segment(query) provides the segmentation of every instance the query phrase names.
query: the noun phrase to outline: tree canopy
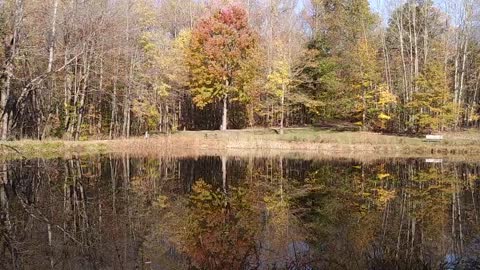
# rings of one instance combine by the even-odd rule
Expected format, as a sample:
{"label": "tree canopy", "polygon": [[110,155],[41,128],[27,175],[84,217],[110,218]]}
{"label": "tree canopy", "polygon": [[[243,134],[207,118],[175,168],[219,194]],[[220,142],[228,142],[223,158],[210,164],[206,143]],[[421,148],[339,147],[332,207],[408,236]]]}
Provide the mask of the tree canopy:
{"label": "tree canopy", "polygon": [[110,1],[51,0],[46,1],[5,0],[0,2],[0,139],[11,139],[55,137],[78,140],[92,138],[114,138],[153,132],[169,133],[178,130],[190,130],[259,127],[286,127],[323,124],[331,122],[367,130],[398,133],[422,133],[480,126],[480,67],[479,0],[462,0],[457,3],[413,0],[398,2],[383,1],[374,11],[367,0],[253,0],[240,3],[233,1],[122,0]]}

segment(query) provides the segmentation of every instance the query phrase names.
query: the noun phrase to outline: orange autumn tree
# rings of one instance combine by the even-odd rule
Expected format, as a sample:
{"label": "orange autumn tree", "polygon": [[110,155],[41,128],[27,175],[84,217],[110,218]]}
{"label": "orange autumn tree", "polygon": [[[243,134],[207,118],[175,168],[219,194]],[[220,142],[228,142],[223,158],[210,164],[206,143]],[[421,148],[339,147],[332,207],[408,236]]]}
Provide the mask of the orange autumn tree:
{"label": "orange autumn tree", "polygon": [[257,36],[248,23],[247,12],[242,7],[231,5],[217,11],[211,17],[201,20],[192,31],[190,43],[186,51],[187,64],[189,71],[190,85],[193,101],[197,107],[202,108],[208,104],[216,102],[223,102],[222,123],[220,130],[226,130],[228,122],[228,105],[230,101],[247,101],[247,84],[254,68],[254,54],[257,47]]}

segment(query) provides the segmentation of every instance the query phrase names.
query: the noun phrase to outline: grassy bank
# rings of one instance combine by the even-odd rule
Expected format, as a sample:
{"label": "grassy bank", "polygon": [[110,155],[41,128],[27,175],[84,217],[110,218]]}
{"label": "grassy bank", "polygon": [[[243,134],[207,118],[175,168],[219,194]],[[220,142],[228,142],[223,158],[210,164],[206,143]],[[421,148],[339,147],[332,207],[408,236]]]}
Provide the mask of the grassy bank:
{"label": "grassy bank", "polygon": [[18,156],[17,150],[25,157],[53,157],[74,154],[96,154],[116,152],[129,152],[133,154],[154,154],[163,153],[175,155],[179,155],[183,153],[194,154],[249,152],[293,152],[308,155],[347,155],[359,156],[371,154],[381,156],[434,156],[457,155],[480,156],[480,131],[468,131],[444,134],[444,140],[440,142],[427,142],[422,138],[404,137],[365,132],[337,132],[325,130],[307,129],[288,129],[281,135],[272,130],[264,129],[254,130],[235,130],[223,132],[215,131],[187,131],[169,135],[157,135],[146,139],[142,137],[125,140],[95,140],[79,142],[54,140],[40,141],[23,141],[5,142],[1,149],[3,156]]}

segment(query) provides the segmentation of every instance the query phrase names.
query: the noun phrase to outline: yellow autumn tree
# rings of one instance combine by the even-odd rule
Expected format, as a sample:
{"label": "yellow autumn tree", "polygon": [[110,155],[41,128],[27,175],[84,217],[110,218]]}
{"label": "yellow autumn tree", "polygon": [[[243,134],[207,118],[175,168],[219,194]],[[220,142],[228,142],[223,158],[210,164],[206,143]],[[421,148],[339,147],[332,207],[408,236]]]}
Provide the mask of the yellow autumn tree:
{"label": "yellow autumn tree", "polygon": [[285,106],[286,96],[288,88],[292,82],[292,77],[289,64],[285,61],[278,61],[274,64],[274,68],[271,74],[267,76],[267,81],[266,88],[279,100],[281,111],[280,110],[281,115],[280,120],[280,134],[283,134],[284,130]]}
{"label": "yellow autumn tree", "polygon": [[416,85],[418,86],[418,92],[414,93],[414,98],[407,106],[412,116],[409,122],[410,127],[417,132],[423,132],[440,131],[452,126],[455,121],[455,106],[453,100],[452,93],[449,91],[445,71],[441,63],[435,63],[428,66],[425,71],[420,75],[416,81]]}

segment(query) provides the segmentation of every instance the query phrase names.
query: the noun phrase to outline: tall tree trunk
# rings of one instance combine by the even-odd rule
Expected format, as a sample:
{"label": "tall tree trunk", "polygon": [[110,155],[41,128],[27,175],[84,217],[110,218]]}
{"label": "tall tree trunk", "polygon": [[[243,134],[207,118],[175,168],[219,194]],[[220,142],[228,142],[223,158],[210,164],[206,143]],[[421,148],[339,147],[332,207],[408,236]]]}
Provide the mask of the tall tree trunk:
{"label": "tall tree trunk", "polygon": [[[52,20],[51,25],[48,53],[49,51],[48,63],[46,72],[47,74],[52,72],[54,59],[54,54],[56,34],[56,25],[58,9],[58,0],[53,0],[52,15]],[[52,114],[50,110],[47,118],[42,128],[42,121],[40,113],[37,119],[37,126],[39,139],[44,139],[48,134],[50,129],[49,124],[51,118],[52,120]],[[51,95],[53,94],[54,83],[54,79],[54,78],[47,80],[48,88],[52,90],[48,93]],[[40,111],[41,111],[40,105],[39,107]]]}
{"label": "tall tree trunk", "polygon": [[224,94],[223,101],[222,117],[222,121],[221,130],[223,131],[227,130],[228,118],[227,119],[228,109],[228,95],[226,94]]}
{"label": "tall tree trunk", "polygon": [[[404,49],[405,51],[404,40],[404,36],[403,19],[403,15],[402,13],[397,16],[397,22],[396,20],[399,36],[400,48],[402,65],[403,77],[402,75],[403,85],[404,103],[406,104],[410,101],[410,97],[408,89],[407,71],[406,64],[406,59]],[[405,120],[410,116],[406,115]]]}
{"label": "tall tree trunk", "polygon": [[[127,76],[127,87],[123,102],[123,124],[122,133],[124,138],[129,138],[130,134],[130,119],[131,107],[130,109],[131,103],[131,91],[133,76],[133,58],[131,50],[128,51],[129,63],[129,70]],[[130,48],[130,11],[132,2],[129,0],[127,2],[127,17],[126,30],[126,36],[127,48]]]}
{"label": "tall tree trunk", "polygon": [[1,139],[6,140],[9,134],[9,112],[6,111],[7,102],[10,97],[11,87],[11,82],[14,70],[14,62],[17,55],[20,29],[23,18],[24,4],[23,0],[15,0],[14,10],[12,24],[12,33],[10,37],[5,39],[5,46],[4,50],[5,56],[5,60],[3,65],[0,71],[0,105],[2,110],[1,129]]}
{"label": "tall tree trunk", "polygon": [[[417,20],[416,15],[417,11],[416,4],[417,3],[413,4],[412,15],[413,21],[413,25],[414,45],[414,54],[415,52],[414,61],[414,81],[418,78],[419,72],[419,57],[417,28]],[[414,92],[418,91],[417,90],[417,85],[418,84],[414,83]]]}
{"label": "tall tree trunk", "polygon": [[281,105],[281,112],[280,129],[280,134],[284,134],[284,127],[285,109],[285,101],[286,89],[286,85],[284,84],[282,84]]}
{"label": "tall tree trunk", "polygon": [[115,74],[113,78],[113,89],[111,107],[111,116],[109,134],[110,139],[113,139],[117,134],[117,88],[118,72],[118,68],[116,64],[115,70]]}
{"label": "tall tree trunk", "polygon": [[[75,140],[79,140],[81,133],[82,124],[85,111],[85,103],[89,81],[90,67],[89,52],[88,52],[86,53],[85,53],[83,58],[82,85],[78,87],[80,87],[79,99],[78,104],[77,118],[77,122],[75,128],[75,133],[74,138]],[[88,50],[88,44],[85,45],[85,50]]]}
{"label": "tall tree trunk", "polygon": [[367,110],[366,93],[367,91],[366,87],[362,87],[362,122],[362,130],[366,131],[367,129],[366,121],[368,120],[366,118],[367,114]]}
{"label": "tall tree trunk", "polygon": [[49,73],[52,71],[54,56],[55,39],[56,35],[56,24],[57,16],[58,4],[58,0],[54,0],[53,6],[52,25],[51,25],[49,49],[49,58],[48,62],[47,73]]}
{"label": "tall tree trunk", "polygon": [[124,98],[123,107],[124,107],[123,112],[123,126],[122,131],[123,137],[128,138],[129,138],[130,134],[130,90],[128,86],[127,88],[127,92]]}
{"label": "tall tree trunk", "polygon": [[[423,62],[424,67],[426,67],[428,62],[429,46],[429,24],[428,16],[426,16],[424,15],[424,35],[423,39],[424,45],[424,50],[423,54],[424,58],[424,64]],[[423,7],[423,11],[425,15],[428,11],[427,9],[427,5],[424,4]]]}
{"label": "tall tree trunk", "polygon": [[[223,102],[222,119],[222,124],[220,129],[223,131],[227,130],[228,120],[228,95],[229,94],[225,93],[223,98]],[[225,79],[225,83],[226,91],[228,91],[229,85],[229,81]]]}

